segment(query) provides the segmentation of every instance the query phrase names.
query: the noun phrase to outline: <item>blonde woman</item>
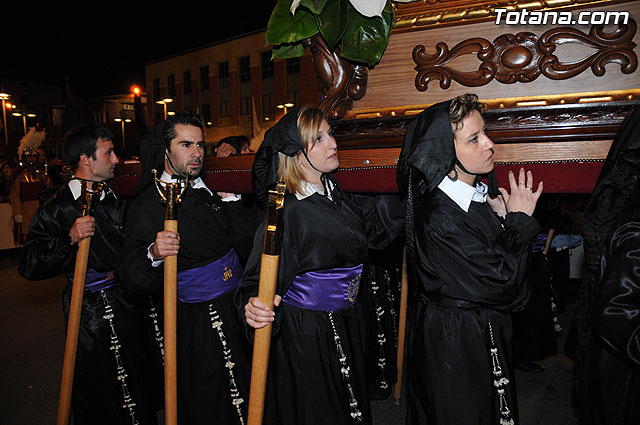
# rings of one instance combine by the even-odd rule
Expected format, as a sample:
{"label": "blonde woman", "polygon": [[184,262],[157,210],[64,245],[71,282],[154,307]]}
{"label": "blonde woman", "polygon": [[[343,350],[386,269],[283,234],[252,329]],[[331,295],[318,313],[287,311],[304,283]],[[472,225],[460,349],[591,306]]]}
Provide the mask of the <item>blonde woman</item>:
{"label": "blonde woman", "polygon": [[[384,245],[402,225],[403,212],[398,198],[384,197],[352,197],[342,192],[330,173],[339,166],[337,146],[329,125],[321,110],[306,107],[286,114],[265,136],[265,140],[256,155],[253,171],[255,185],[259,198],[266,199],[266,190],[278,180],[286,183],[284,229],[279,269],[275,314],[256,298],[264,225],[258,230],[238,298],[244,309],[246,322],[252,328],[260,328],[275,320],[271,357],[265,422],[283,425],[372,423],[366,388],[364,364],[364,318],[356,306],[362,270],[372,239]],[[376,218],[376,211],[386,207],[395,227],[384,228]]]}

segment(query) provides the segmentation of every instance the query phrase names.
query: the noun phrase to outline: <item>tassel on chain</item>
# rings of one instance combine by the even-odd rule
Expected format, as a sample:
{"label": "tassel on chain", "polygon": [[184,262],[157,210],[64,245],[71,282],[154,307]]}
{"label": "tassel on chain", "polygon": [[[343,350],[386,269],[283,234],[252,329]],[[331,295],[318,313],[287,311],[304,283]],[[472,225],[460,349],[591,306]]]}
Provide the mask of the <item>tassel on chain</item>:
{"label": "tassel on chain", "polygon": [[382,319],[385,312],[379,302],[378,295],[379,286],[375,280],[371,280],[371,286],[375,307],[377,330],[377,341],[379,346],[378,363],[377,363],[380,370],[380,375],[381,379],[378,385],[379,388],[384,390],[390,387],[386,379],[385,373],[386,359],[384,347],[387,340],[382,325]]}
{"label": "tassel on chain", "polygon": [[209,304],[209,312],[212,328],[217,331],[219,337],[223,348],[223,353],[225,360],[225,367],[227,368],[229,376],[229,386],[232,403],[238,413],[239,423],[244,425],[244,421],[241,406],[244,401],[237,386],[233,369],[235,365],[232,358],[231,349],[228,343],[222,328],[223,323],[217,311],[213,308],[212,304]]}
{"label": "tassel on chain", "polygon": [[351,372],[350,367],[347,362],[347,358],[342,347],[341,340],[337,332],[333,318],[333,312],[329,311],[328,315],[334,336],[334,340],[339,357],[339,361],[341,366],[341,373],[347,388],[349,398],[350,414],[355,423],[362,423],[363,419],[361,411],[359,410],[351,382]]}
{"label": "tassel on chain", "polygon": [[126,379],[128,375],[124,367],[120,353],[121,345],[117,336],[113,321],[114,317],[113,309],[104,290],[100,291],[105,310],[103,317],[106,320],[108,320],[111,334],[110,335],[111,345],[109,349],[113,351],[116,363],[117,379],[120,382],[123,394],[123,408],[128,410],[132,425],[140,425],[135,416],[135,408],[136,404],[133,399],[127,387]]}
{"label": "tassel on chain", "polygon": [[157,342],[160,352],[162,360],[162,364],[164,367],[164,343],[162,331],[159,329],[158,314],[151,298],[150,299],[150,307],[149,316],[153,322],[155,335],[155,341]]}
{"label": "tassel on chain", "polygon": [[492,361],[494,379],[494,383],[499,399],[500,421],[500,425],[514,425],[515,423],[511,416],[511,412],[508,406],[505,394],[505,390],[510,381],[504,375],[498,359],[498,350],[495,344],[491,322],[489,320],[488,324],[491,347],[490,348],[490,353]]}

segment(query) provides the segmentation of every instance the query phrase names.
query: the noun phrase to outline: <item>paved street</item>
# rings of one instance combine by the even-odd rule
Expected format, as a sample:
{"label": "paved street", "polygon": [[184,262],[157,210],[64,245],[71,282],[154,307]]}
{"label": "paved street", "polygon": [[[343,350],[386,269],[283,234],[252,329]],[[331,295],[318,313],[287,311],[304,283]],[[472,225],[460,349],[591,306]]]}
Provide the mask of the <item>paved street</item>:
{"label": "paved street", "polygon": [[[8,425],[28,425],[51,424],[55,421],[64,346],[64,324],[61,309],[61,292],[65,283],[63,276],[39,282],[29,282],[19,277],[16,272],[16,253],[8,251],[0,251],[0,336],[2,343],[0,354],[0,423]],[[571,407],[571,388],[572,362],[562,354],[546,359],[546,371],[540,374],[518,373],[517,382],[522,425],[575,425],[576,419]],[[372,402],[374,425],[403,424],[405,415],[404,402],[399,407],[389,400]],[[574,306],[570,305],[560,319],[566,335]]]}

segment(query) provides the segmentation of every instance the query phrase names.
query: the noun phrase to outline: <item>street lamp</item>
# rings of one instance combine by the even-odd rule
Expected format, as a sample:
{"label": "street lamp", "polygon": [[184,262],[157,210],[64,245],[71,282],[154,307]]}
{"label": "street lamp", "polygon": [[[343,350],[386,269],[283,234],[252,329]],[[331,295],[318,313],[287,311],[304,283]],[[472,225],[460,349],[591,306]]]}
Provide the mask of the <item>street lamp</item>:
{"label": "street lamp", "polygon": [[167,104],[173,102],[173,99],[171,98],[164,98],[164,99],[156,101],[157,104],[160,104],[164,106],[164,118],[166,121],[167,115]]}
{"label": "street lamp", "polygon": [[294,103],[289,101],[286,102],[281,104],[276,105],[276,107],[280,109],[284,109],[284,113],[286,116],[287,110],[287,108],[292,108],[294,105]]}
{"label": "street lamp", "polygon": [[124,152],[125,154],[125,130],[124,125],[125,127],[125,122],[131,122],[132,120],[128,118],[123,119],[118,117],[113,120],[121,123],[122,141],[123,154]]}
{"label": "street lamp", "polygon": [[2,92],[0,92],[0,99],[2,99],[2,121],[4,125],[4,144],[5,146],[9,146],[9,128],[7,125],[7,106],[5,102],[11,97],[11,96],[6,93]]}
{"label": "street lamp", "polygon": [[24,135],[28,134],[27,133],[27,117],[32,118],[36,117],[36,114],[23,112],[13,112],[12,115],[17,117],[22,116],[23,124]]}

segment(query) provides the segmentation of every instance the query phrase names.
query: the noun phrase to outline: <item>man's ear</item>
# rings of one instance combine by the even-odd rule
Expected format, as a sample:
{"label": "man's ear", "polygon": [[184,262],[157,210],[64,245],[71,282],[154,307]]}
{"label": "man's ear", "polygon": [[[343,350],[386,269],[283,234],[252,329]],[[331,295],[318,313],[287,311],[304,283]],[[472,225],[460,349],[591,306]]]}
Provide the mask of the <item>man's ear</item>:
{"label": "man's ear", "polygon": [[79,159],[79,163],[84,164],[82,165],[88,166],[90,165],[90,161],[91,157],[85,154],[81,154]]}

